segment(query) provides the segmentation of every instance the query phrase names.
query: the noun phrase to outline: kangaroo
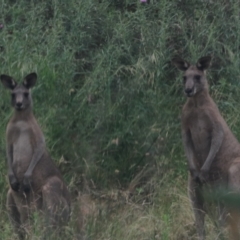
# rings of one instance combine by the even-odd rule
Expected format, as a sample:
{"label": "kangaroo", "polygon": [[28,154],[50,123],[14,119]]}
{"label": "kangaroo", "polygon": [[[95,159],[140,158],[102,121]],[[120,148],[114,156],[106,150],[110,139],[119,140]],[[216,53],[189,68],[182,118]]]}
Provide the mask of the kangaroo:
{"label": "kangaroo", "polygon": [[11,91],[11,104],[14,109],[14,113],[7,125],[6,136],[6,149],[8,169],[8,176],[10,187],[7,194],[7,208],[9,213],[9,217],[20,239],[24,238],[29,227],[29,217],[32,212],[37,210],[43,213],[47,222],[47,226],[57,227],[58,225],[68,221],[70,214],[70,194],[59,171],[52,160],[47,151],[43,134],[37,122],[32,110],[32,100],[30,90],[35,84],[37,80],[37,73],[31,73],[26,76],[21,84],[17,84],[15,80],[11,77],[6,75],[1,75],[0,78],[3,85]]}
{"label": "kangaroo", "polygon": [[[239,143],[229,128],[219,111],[217,106],[209,94],[208,88],[208,84],[206,76],[206,71],[209,67],[211,62],[211,57],[207,56],[199,59],[195,65],[191,65],[186,61],[180,58],[175,58],[171,61],[179,70],[184,71],[183,80],[184,89],[187,99],[182,111],[182,138],[189,169],[188,191],[194,212],[197,231],[200,240],[205,240],[204,220],[205,212],[204,205],[205,199],[203,193],[203,188],[207,186],[216,189],[220,187],[226,188],[228,192],[240,193],[240,147]],[[240,239],[240,233],[235,230],[238,229],[239,217],[234,217],[235,220],[231,222],[230,216],[230,227],[232,227],[232,239]],[[221,211],[222,217],[225,209],[221,207]]]}

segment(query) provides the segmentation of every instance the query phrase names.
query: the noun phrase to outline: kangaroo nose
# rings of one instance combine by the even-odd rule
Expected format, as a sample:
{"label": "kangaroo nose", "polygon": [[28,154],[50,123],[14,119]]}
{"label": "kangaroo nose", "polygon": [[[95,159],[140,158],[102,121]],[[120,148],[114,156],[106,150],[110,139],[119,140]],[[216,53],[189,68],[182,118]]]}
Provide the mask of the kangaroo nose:
{"label": "kangaroo nose", "polygon": [[190,94],[191,93],[193,89],[191,88],[187,88],[186,90],[185,88],[185,93],[188,94]]}
{"label": "kangaroo nose", "polygon": [[17,102],[16,105],[17,107],[21,107],[22,105],[22,103],[21,102]]}

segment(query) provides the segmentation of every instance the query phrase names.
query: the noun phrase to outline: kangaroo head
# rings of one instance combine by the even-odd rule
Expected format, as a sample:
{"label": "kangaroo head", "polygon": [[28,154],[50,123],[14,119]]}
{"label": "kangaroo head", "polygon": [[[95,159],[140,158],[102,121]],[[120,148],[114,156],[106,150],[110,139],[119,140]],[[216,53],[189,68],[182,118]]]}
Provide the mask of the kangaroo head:
{"label": "kangaroo head", "polygon": [[206,56],[201,58],[197,61],[196,65],[192,65],[190,64],[186,61],[180,58],[173,58],[172,61],[173,63],[179,70],[184,71],[183,80],[185,94],[189,97],[191,97],[200,92],[208,87],[206,76],[206,72],[205,70],[209,68],[211,60],[211,56]]}
{"label": "kangaroo head", "polygon": [[30,106],[32,105],[32,100],[30,92],[30,88],[31,88],[35,85],[37,78],[37,74],[35,73],[31,73],[26,76],[21,84],[17,84],[15,80],[11,77],[7,75],[1,75],[0,78],[2,83],[6,88],[10,89],[12,98],[11,103],[12,101],[12,106],[18,111],[22,111],[26,109]]}

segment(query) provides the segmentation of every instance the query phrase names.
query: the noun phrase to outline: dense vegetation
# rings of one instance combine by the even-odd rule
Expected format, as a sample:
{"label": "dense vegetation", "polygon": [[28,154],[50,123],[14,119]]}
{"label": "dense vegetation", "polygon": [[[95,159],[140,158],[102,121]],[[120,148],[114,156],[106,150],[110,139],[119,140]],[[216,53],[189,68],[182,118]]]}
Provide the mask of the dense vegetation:
{"label": "dense vegetation", "polygon": [[[239,103],[240,65],[239,50],[240,36],[239,1],[221,0],[217,1],[151,0],[146,3],[141,3],[137,0],[90,0],[86,1],[72,0],[64,1],[2,0],[0,11],[0,47],[1,73],[9,74],[19,81],[30,72],[36,71],[39,77],[37,85],[33,90],[34,112],[44,132],[49,151],[62,172],[71,190],[76,207],[83,200],[78,193],[87,193],[94,205],[94,211],[85,223],[84,235],[90,239],[195,239],[192,214],[187,198],[186,187],[187,169],[180,136],[180,120],[181,108],[185,100],[182,89],[180,73],[170,64],[171,57],[178,55],[194,62],[201,56],[211,54],[213,58],[212,67],[208,74],[212,95],[235,135],[240,139]],[[7,188],[5,146],[5,130],[7,122],[12,113],[9,94],[4,88],[0,87],[1,100],[0,105],[1,122],[0,127],[1,140],[0,151],[1,216],[0,221],[2,239],[14,239],[7,220],[5,204]],[[78,239],[76,223],[78,217],[76,213],[68,229],[69,239]],[[214,224],[209,220],[210,240],[215,236]],[[38,239],[36,231],[31,239]]]}

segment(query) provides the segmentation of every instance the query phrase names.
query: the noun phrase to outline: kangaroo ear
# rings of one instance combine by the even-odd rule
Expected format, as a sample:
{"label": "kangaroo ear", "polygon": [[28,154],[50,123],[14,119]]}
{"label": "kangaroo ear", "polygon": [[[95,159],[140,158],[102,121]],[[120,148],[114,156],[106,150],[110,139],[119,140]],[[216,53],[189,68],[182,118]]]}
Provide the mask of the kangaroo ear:
{"label": "kangaroo ear", "polygon": [[202,57],[198,60],[196,65],[199,70],[203,71],[209,68],[210,66],[211,61],[212,57],[210,56],[204,56],[206,57]]}
{"label": "kangaroo ear", "polygon": [[27,88],[29,89],[33,87],[35,84],[37,80],[37,74],[35,73],[31,73],[29,74],[24,78],[23,85]]}
{"label": "kangaroo ear", "polygon": [[17,84],[13,78],[7,75],[4,75],[4,74],[0,76],[1,81],[4,86],[9,89],[13,90],[16,86]]}
{"label": "kangaroo ear", "polygon": [[184,71],[185,71],[189,68],[190,64],[186,61],[179,57],[176,57],[172,59],[172,62],[179,70]]}

